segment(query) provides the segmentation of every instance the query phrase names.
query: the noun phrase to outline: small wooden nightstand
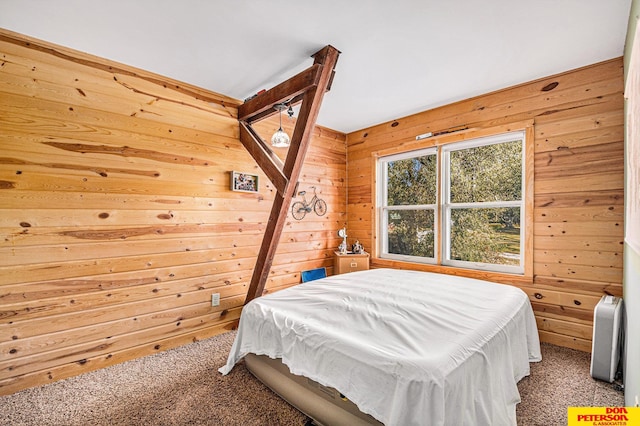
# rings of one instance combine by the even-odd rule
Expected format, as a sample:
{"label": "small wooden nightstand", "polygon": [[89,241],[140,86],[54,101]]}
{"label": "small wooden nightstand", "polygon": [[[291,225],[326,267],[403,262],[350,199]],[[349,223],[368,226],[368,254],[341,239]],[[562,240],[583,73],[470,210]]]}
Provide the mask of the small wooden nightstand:
{"label": "small wooden nightstand", "polygon": [[344,254],[340,254],[337,250],[334,254],[334,275],[351,272],[365,270],[369,270],[369,253],[357,254],[352,253]]}

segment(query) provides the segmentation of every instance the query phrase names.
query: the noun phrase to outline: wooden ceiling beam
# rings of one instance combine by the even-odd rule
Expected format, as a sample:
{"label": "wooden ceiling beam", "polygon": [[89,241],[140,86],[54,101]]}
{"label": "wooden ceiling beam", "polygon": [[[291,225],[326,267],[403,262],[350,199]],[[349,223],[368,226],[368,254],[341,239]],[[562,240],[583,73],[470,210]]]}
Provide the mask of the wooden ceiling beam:
{"label": "wooden ceiling beam", "polygon": [[289,101],[295,97],[302,94],[312,87],[317,85],[322,66],[319,63],[314,65],[282,83],[266,91],[247,101],[238,107],[238,120],[250,123],[266,118],[278,112],[273,105],[284,103]]}
{"label": "wooden ceiling beam", "polygon": [[[276,182],[270,178],[276,187],[277,191],[266,227],[245,302],[246,303],[262,295],[264,290],[281,235],[287,219],[287,215],[294,197],[298,181],[324,95],[333,81],[335,67],[340,51],[329,45],[313,55],[314,65],[307,70],[249,101],[239,108],[240,126],[241,140],[263,171],[269,176],[275,176]],[[273,161],[273,154],[263,141],[253,130],[248,120],[256,121],[256,117],[265,118],[274,109],[273,105],[290,99],[302,101],[285,161],[280,165]],[[313,84],[309,84],[312,75]]]}

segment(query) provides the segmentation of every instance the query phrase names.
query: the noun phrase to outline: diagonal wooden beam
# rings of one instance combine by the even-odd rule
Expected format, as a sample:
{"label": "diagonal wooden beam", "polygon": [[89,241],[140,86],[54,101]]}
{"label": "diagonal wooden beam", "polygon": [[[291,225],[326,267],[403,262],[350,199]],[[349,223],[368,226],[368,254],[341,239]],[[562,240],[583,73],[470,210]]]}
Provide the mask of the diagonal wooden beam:
{"label": "diagonal wooden beam", "polygon": [[[340,51],[329,45],[313,55],[314,65],[309,69],[318,69],[317,83],[308,87],[301,93],[292,93],[287,95],[285,91],[278,93],[279,99],[296,96],[302,96],[302,102],[285,161],[282,170],[282,174],[287,181],[283,189],[276,194],[264,235],[245,302],[246,303],[262,295],[273,261],[281,234],[287,219],[287,215],[291,205],[307,151],[310,144],[312,134],[324,95],[329,88],[333,79],[334,71]],[[258,157],[254,156],[259,166],[264,170],[271,167],[260,153]],[[256,150],[249,149],[250,154]],[[295,83],[292,87],[298,87]]]}
{"label": "diagonal wooden beam", "polygon": [[284,195],[285,189],[288,183],[288,179],[283,173],[283,169],[284,163],[274,152],[269,149],[261,138],[254,130],[251,126],[244,122],[240,122],[240,140],[265,173],[269,179],[274,185],[278,193]]}

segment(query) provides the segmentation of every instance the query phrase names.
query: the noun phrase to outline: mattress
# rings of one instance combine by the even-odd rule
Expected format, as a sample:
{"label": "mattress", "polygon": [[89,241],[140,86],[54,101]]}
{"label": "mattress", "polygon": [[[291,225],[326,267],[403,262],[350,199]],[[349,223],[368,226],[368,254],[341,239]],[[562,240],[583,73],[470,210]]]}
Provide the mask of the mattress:
{"label": "mattress", "polygon": [[355,404],[335,389],[324,386],[308,378],[291,374],[287,366],[282,363],[280,359],[272,359],[264,355],[257,355],[250,353],[244,357],[246,367],[253,375],[296,408],[314,420],[313,424],[319,426],[381,426],[382,424],[369,415],[362,413]]}
{"label": "mattress", "polygon": [[541,360],[536,322],[527,295],[516,287],[461,277],[423,272],[386,269],[376,269],[333,276],[306,283],[253,300],[243,308],[237,335],[225,366],[219,371],[226,375],[239,360],[249,353],[281,359],[293,374],[307,377],[322,385],[336,389],[366,413],[386,425],[409,425],[438,424],[475,425],[516,424],[515,407],[520,400],[516,382],[529,373],[529,362]]}

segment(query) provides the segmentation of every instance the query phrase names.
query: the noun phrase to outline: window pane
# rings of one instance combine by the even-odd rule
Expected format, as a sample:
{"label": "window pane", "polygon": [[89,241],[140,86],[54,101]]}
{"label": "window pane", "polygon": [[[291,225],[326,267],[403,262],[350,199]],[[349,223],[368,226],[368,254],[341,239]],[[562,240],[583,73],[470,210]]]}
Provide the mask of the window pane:
{"label": "window pane", "polygon": [[395,254],[434,258],[434,210],[390,210],[388,214],[387,230],[388,234],[388,253]]}
{"label": "window pane", "polygon": [[515,208],[467,209],[451,209],[450,259],[493,264],[512,265],[520,265],[520,207]]}
{"label": "window pane", "polygon": [[521,199],[522,176],[522,141],[517,141],[488,145],[454,151],[450,152],[450,170],[451,182],[450,186],[451,202],[456,203],[501,201],[513,201]]}
{"label": "window pane", "polygon": [[436,165],[437,159],[435,154],[416,157],[402,160],[390,161],[387,164],[387,205],[391,206],[400,205],[416,205],[435,204],[436,200]]}

